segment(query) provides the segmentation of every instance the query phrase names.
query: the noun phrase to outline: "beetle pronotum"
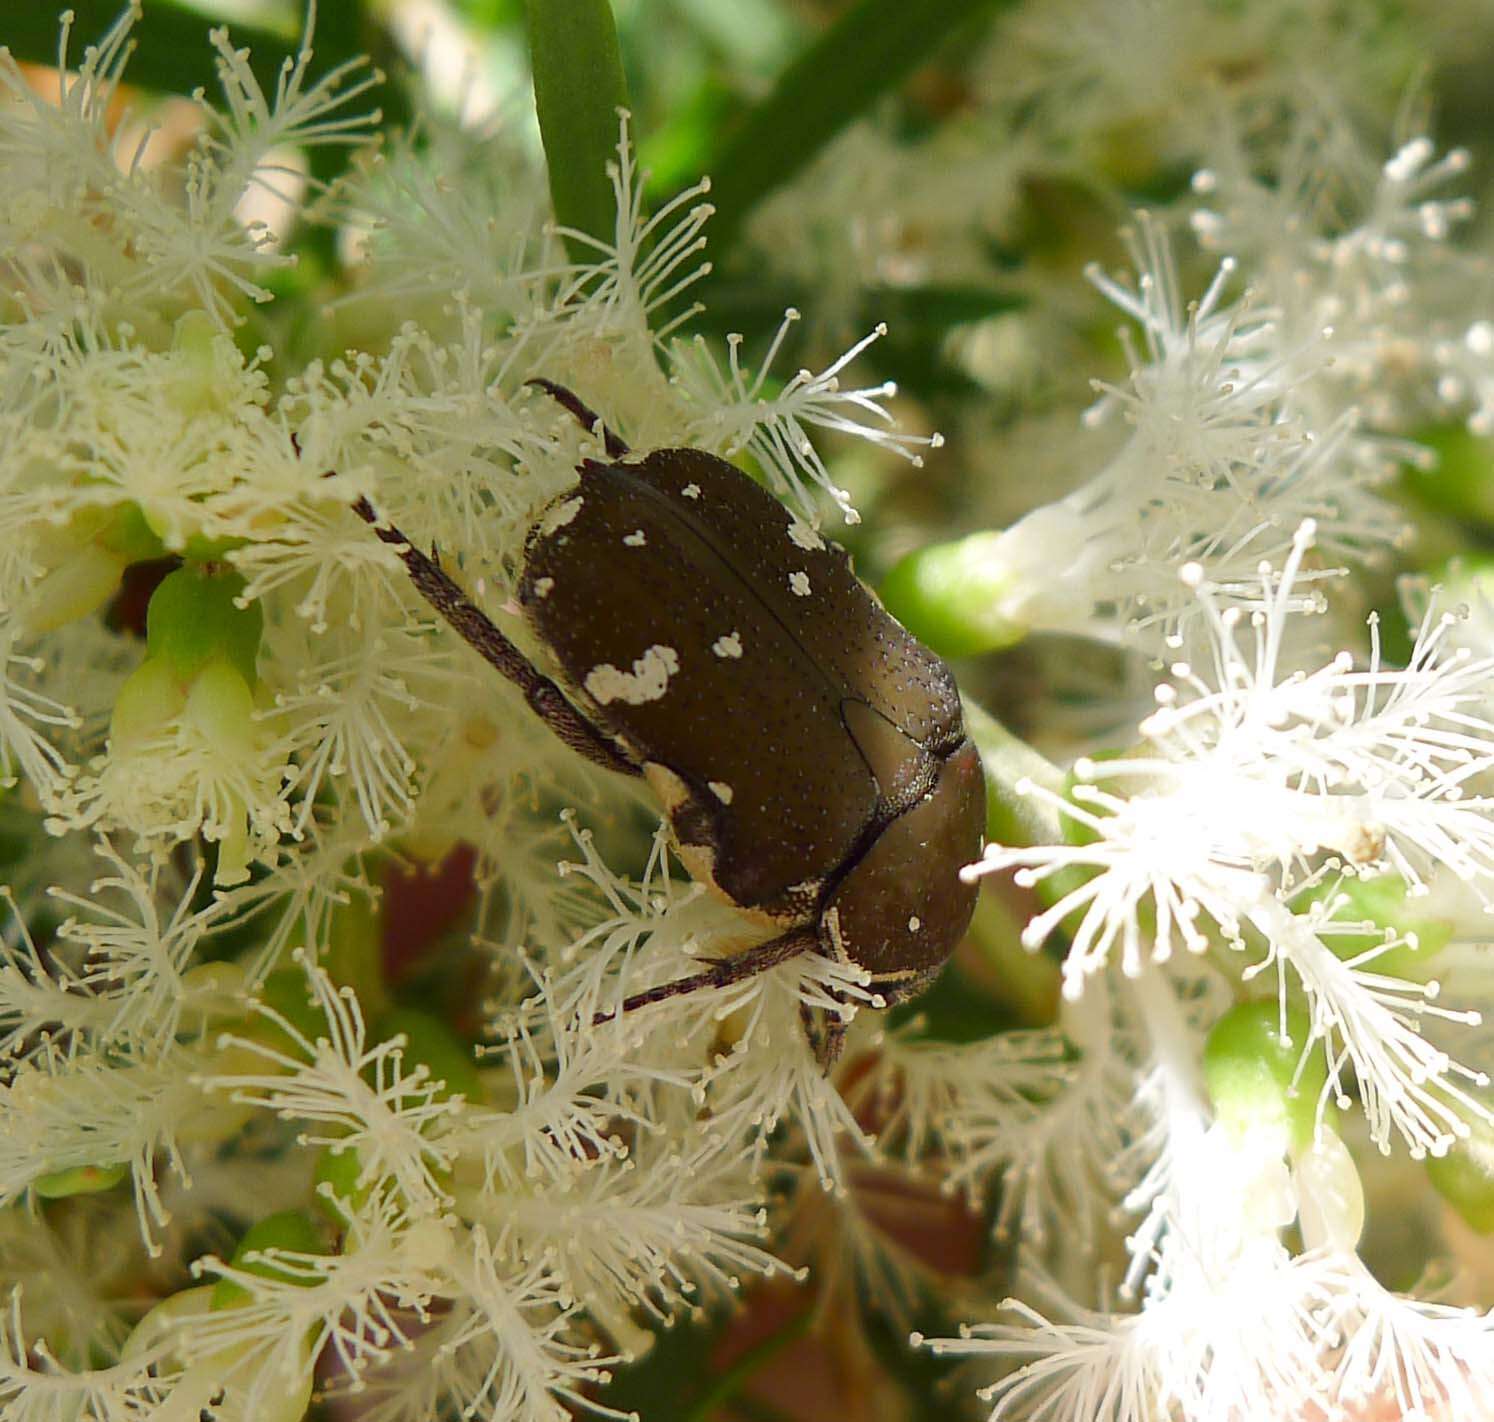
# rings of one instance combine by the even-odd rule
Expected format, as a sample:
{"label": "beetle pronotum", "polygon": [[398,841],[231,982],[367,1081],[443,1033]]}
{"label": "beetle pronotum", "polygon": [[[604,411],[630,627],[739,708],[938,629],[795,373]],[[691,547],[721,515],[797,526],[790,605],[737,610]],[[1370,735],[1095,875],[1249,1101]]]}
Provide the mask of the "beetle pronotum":
{"label": "beetle pronotum", "polygon": [[[523,691],[530,706],[568,746],[608,769],[647,779],[669,819],[680,858],[693,876],[737,909],[777,932],[741,953],[625,999],[617,1011],[630,1012],[676,995],[730,984],[811,950],[858,965],[888,1004],[912,996],[937,974],[969,922],[977,889],[960,881],[956,870],[980,856],[985,787],[978,753],[964,731],[958,692],[948,667],[895,621],[854,574],[847,557],[730,463],[705,451],[667,447],[636,457],[574,394],[545,380],[534,381],[603,440],[608,460],[584,459],[577,484],[542,510],[527,539],[517,598],[531,627],[553,656],[564,687],[537,669],[439,566],[361,498],[353,507],[401,557],[418,591],[468,643]],[[842,1029],[836,1022],[816,1048],[827,1064],[839,1052]]]}

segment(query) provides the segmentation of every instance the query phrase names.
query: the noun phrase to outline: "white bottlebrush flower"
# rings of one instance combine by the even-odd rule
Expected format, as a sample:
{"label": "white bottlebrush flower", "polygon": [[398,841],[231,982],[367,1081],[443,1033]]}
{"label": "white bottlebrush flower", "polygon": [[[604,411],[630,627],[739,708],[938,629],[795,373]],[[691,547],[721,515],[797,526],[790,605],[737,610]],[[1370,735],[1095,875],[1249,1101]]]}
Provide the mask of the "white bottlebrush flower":
{"label": "white bottlebrush flower", "polygon": [[16,630],[0,620],[0,788],[15,784],[18,771],[35,790],[43,804],[55,803],[75,773],[75,769],[50,738],[49,728],[70,728],[80,724],[76,711],[41,692],[34,683],[44,664],[38,658],[16,652]]}
{"label": "white bottlebrush flower", "polygon": [[261,1107],[307,1125],[300,1139],[304,1145],[356,1151],[363,1183],[390,1180],[413,1215],[440,1213],[449,1197],[439,1177],[451,1164],[450,1149],[439,1139],[442,1126],[461,1109],[459,1099],[445,1100],[425,1064],[404,1067],[402,1035],[369,1045],[361,1008],[351,989],[335,986],[321,968],[306,967],[308,1003],[322,1015],[326,1031],[313,1040],[272,1007],[261,1003],[256,1010],[290,1042],[288,1047],[226,1034],[221,1045],[237,1049],[245,1059],[242,1068],[205,1076],[202,1087],[242,1104]]}
{"label": "white bottlebrush flower", "polygon": [[819,427],[865,439],[922,466],[920,447],[939,448],[942,437],[923,438],[899,433],[882,402],[896,395],[896,385],[889,381],[873,387],[841,390],[840,373],[887,330],[880,325],[818,374],[802,368],[773,395],[763,393],[769,370],[799,312],[791,307],[785,314],[754,378],[740,363],[741,336],[727,337],[727,370],[724,375],[704,338],[672,344],[671,361],[676,380],[700,413],[688,422],[685,443],[732,457],[743,451],[751,453],[811,526],[818,526],[817,501],[810,484],[829,494],[848,524],[860,521],[846,491],[836,486],[804,427]]}
{"label": "white bottlebrush flower", "polygon": [[1418,1035],[1417,1020],[1429,1014],[1466,1022],[1467,1016],[1435,1005],[1436,987],[1385,981],[1373,972],[1373,961],[1340,963],[1322,940],[1336,926],[1296,916],[1282,901],[1330,853],[1355,873],[1396,872],[1418,890],[1433,866],[1444,866],[1494,896],[1494,831],[1484,800],[1468,791],[1494,762],[1494,724],[1482,714],[1484,688],[1494,665],[1440,649],[1446,623],[1428,620],[1406,668],[1385,667],[1376,652],[1362,670],[1346,654],[1311,672],[1294,671],[1280,661],[1296,576],[1312,536],[1304,527],[1278,581],[1262,574],[1261,611],[1249,620],[1217,604],[1211,588],[1189,573],[1213,641],[1210,667],[1174,666],[1174,682],[1159,689],[1157,710],[1142,727],[1147,753],[1080,765],[1070,799],[1027,785],[1083,831],[1081,843],[1023,848],[992,845],[971,875],[1016,866],[1020,882],[1038,885],[1066,867],[1086,872],[1026,925],[1024,941],[1034,948],[1071,914],[1078,917],[1064,969],[1065,992],[1074,997],[1112,958],[1131,977],[1182,947],[1199,954],[1223,943],[1246,949],[1248,929],[1265,940],[1269,961],[1294,970],[1316,1013],[1312,1038],[1328,1043],[1332,1086],[1345,1063],[1359,1076],[1375,1137],[1384,1146],[1393,1125],[1416,1150],[1444,1150],[1469,1116],[1487,1114],[1460,1083],[1481,1080]]}
{"label": "white bottlebrush flower", "polygon": [[1310,101],[1292,117],[1278,151],[1267,161],[1238,125],[1223,126],[1193,184],[1198,201],[1190,222],[1208,249],[1231,252],[1249,269],[1262,297],[1277,309],[1284,339],[1315,342],[1331,365],[1298,392],[1300,409],[1319,423],[1353,405],[1369,429],[1402,433],[1409,422],[1447,411],[1477,415],[1479,386],[1487,378],[1474,343],[1458,348],[1468,329],[1469,291],[1484,279],[1479,263],[1447,240],[1473,214],[1471,201],[1446,190],[1469,171],[1469,154],[1457,148],[1440,156],[1424,133],[1406,139],[1388,158],[1368,147],[1344,112]]}
{"label": "white bottlebrush flower", "polygon": [[[1295,529],[1313,519],[1324,556],[1349,563],[1370,560],[1400,539],[1404,520],[1370,490],[1391,471],[1384,461],[1367,463],[1352,441],[1354,413],[1343,408],[1322,421],[1307,418],[1298,396],[1326,370],[1326,355],[1309,341],[1283,338],[1277,311],[1246,293],[1233,303],[1226,301],[1236,266],[1224,261],[1201,299],[1184,304],[1170,244],[1157,223],[1144,215],[1131,247],[1139,274],[1134,289],[1091,269],[1091,280],[1140,328],[1144,353],[1122,332],[1131,370],[1127,386],[1103,386],[1090,420],[1121,413],[1133,431],[1108,466],[1064,499],[1039,507],[991,540],[984,552],[1002,620],[1022,629],[1077,633],[1158,653],[1190,644],[1180,629],[1195,622],[1201,607],[1177,577],[1179,567],[1196,564],[1213,586],[1216,602],[1263,606],[1258,568],[1289,557]],[[1312,578],[1299,573],[1298,598],[1312,601]]]}

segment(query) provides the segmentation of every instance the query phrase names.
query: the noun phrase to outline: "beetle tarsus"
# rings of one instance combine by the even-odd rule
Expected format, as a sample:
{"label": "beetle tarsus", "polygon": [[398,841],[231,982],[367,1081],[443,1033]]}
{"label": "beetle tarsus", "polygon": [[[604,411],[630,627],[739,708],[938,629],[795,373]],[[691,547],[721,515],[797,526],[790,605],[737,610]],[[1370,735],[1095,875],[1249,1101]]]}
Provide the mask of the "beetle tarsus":
{"label": "beetle tarsus", "polygon": [[609,457],[615,460],[622,458],[631,452],[629,446],[609,429],[597,414],[588,407],[568,388],[541,377],[527,379],[526,384],[541,389],[575,417],[588,433],[599,434]]}
{"label": "beetle tarsus", "polygon": [[732,957],[716,960],[704,971],[660,985],[628,997],[615,1009],[595,1015],[592,1023],[596,1026],[662,1001],[707,989],[724,988],[754,976],[803,953],[817,949],[819,942],[811,929],[796,928]]}

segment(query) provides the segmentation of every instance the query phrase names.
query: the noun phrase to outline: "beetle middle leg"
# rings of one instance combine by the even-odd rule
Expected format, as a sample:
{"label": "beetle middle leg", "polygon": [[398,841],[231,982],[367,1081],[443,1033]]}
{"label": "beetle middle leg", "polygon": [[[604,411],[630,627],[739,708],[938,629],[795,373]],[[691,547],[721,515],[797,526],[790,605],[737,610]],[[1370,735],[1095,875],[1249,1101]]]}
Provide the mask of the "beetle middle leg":
{"label": "beetle middle leg", "polygon": [[800,927],[756,945],[733,957],[715,960],[703,971],[646,990],[626,998],[617,1008],[594,1015],[593,1025],[599,1025],[620,1016],[665,1000],[702,990],[724,988],[754,976],[803,953],[818,950],[818,940],[813,929]]}
{"label": "beetle middle leg", "polygon": [[381,540],[396,549],[418,591],[454,630],[523,693],[530,707],[565,744],[599,765],[624,774],[641,775],[642,769],[574,708],[554,681],[543,675],[463,591],[435,560],[418,549],[398,527],[381,521],[370,502],[362,496],[351,506]]}

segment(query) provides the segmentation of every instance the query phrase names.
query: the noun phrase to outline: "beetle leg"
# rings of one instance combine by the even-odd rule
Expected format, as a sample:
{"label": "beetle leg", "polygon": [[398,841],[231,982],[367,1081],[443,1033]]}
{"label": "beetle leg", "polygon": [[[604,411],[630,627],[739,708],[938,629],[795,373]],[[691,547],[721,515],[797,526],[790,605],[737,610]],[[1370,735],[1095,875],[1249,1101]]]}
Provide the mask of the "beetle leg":
{"label": "beetle leg", "polygon": [[541,389],[575,417],[580,424],[590,433],[600,433],[607,455],[614,460],[620,459],[630,453],[630,447],[606,427],[598,415],[588,407],[571,391],[565,387],[541,377],[527,379],[526,384]]}
{"label": "beetle leg", "polygon": [[658,1002],[706,989],[723,988],[756,975],[802,953],[817,949],[818,943],[813,931],[805,928],[796,928],[732,957],[713,961],[704,971],[657,986],[626,998],[617,1009],[596,1014],[593,1019],[594,1026]]}
{"label": "beetle leg", "polygon": [[418,550],[396,526],[382,522],[368,500],[362,496],[352,505],[354,512],[372,526],[377,537],[397,550],[416,588],[434,608],[474,649],[523,692],[530,707],[566,745],[601,766],[624,774],[641,775],[642,769],[573,707],[556,684],[542,674],[470,599],[433,558]]}
{"label": "beetle leg", "polygon": [[818,1013],[801,999],[800,1018],[806,1040],[822,1072],[828,1074],[842,1055],[849,1026],[849,1017],[836,1013]]}

